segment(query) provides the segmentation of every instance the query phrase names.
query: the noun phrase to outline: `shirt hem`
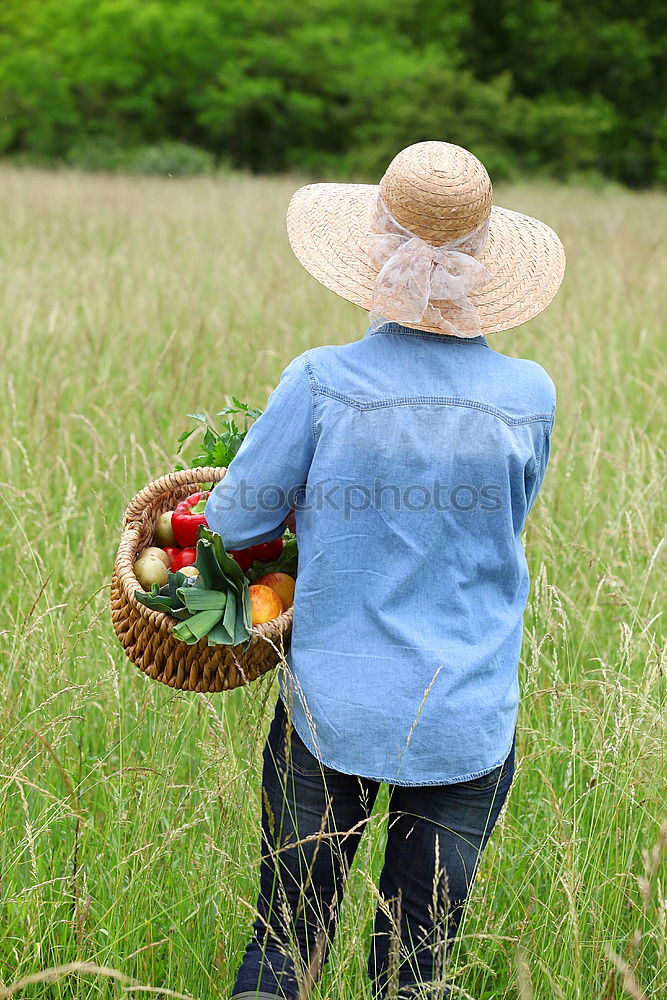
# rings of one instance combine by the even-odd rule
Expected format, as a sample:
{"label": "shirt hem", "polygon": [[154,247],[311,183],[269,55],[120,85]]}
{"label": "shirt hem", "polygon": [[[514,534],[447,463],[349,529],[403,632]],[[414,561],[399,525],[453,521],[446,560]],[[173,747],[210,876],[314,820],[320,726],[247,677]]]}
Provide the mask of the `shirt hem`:
{"label": "shirt hem", "polygon": [[[477,779],[491,772],[505,763],[511,750],[514,736],[514,730],[509,744],[501,759],[491,766],[478,771],[472,772],[453,778],[449,777],[416,781],[400,781],[394,778],[384,777],[353,771],[334,763],[317,754],[309,736],[305,737],[293,717],[291,721],[300,738],[312,755],[322,764],[332,769],[344,774],[366,778],[373,781],[406,787],[426,786],[456,784]],[[282,691],[278,692],[287,712],[288,707],[282,695]]]}

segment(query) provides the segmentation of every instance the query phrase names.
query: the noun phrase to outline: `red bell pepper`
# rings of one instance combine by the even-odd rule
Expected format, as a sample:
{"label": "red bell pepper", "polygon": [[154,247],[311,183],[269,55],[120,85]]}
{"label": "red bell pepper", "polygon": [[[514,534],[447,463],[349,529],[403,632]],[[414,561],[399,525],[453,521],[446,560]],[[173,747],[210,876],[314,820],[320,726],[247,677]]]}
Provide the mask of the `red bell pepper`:
{"label": "red bell pepper", "polygon": [[180,502],[173,511],[172,518],[172,528],[178,545],[184,549],[196,546],[197,530],[200,525],[208,527],[204,511],[206,499],[208,498],[208,492],[197,492]]}
{"label": "red bell pepper", "polygon": [[186,566],[193,565],[196,559],[196,548],[184,548],[174,559],[171,564],[170,569],[174,573]]}

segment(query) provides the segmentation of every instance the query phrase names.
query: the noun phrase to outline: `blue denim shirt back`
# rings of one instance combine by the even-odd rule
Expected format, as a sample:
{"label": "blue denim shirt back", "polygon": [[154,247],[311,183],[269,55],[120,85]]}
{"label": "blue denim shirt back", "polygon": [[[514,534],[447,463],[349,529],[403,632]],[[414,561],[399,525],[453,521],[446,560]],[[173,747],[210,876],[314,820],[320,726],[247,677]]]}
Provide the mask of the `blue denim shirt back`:
{"label": "blue denim shirt back", "polygon": [[294,726],[311,752],[336,770],[403,785],[429,785],[470,780],[499,766],[511,750],[519,699],[518,666],[529,577],[520,534],[546,473],[556,396],[553,382],[539,364],[496,353],[482,336],[466,340],[389,323],[353,343],[309,349],[291,362],[205,508],[209,524],[232,550],[276,537],[296,496],[299,558],[291,649],[280,677],[280,695],[291,708]]}

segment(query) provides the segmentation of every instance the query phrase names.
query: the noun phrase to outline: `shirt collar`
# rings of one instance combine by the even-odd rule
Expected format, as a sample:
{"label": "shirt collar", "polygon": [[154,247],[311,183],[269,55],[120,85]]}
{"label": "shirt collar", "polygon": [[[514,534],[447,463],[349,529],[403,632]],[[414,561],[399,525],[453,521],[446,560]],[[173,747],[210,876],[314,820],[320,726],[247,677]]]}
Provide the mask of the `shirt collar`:
{"label": "shirt collar", "polygon": [[431,339],[450,342],[476,344],[489,347],[487,340],[482,334],[471,338],[465,338],[408,327],[393,321],[388,321],[374,331],[368,327],[364,337],[386,333],[413,336],[422,339]]}

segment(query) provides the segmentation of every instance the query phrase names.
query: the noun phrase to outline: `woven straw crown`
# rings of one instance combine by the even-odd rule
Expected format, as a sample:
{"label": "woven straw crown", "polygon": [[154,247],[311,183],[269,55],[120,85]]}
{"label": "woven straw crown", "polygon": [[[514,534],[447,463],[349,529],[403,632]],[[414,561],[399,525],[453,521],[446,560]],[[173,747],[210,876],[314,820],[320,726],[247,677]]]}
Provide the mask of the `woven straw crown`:
{"label": "woven straw crown", "polygon": [[475,229],[489,218],[492,205],[492,185],[485,167],[473,154],[463,148],[446,143],[431,142],[409,147],[398,154],[390,164],[379,185],[384,202],[395,219],[406,229],[433,245],[441,245],[456,239]]}
{"label": "woven straw crown", "polygon": [[[488,221],[488,241],[474,256],[489,270],[493,278],[469,296],[479,315],[482,334],[513,328],[534,317],[548,305],[561,285],[565,264],[565,253],[556,232],[537,219],[492,205],[492,184],[484,165],[468,150],[446,142],[426,140],[403,149],[392,161],[378,185],[323,183],[304,185],[293,194],[287,213],[288,236],[296,256],[309,273],[327,287],[348,300],[370,310],[378,266],[372,260],[370,219],[379,194],[393,217],[402,227],[434,246],[441,246],[470,233]],[[439,328],[416,322],[413,327],[437,333]]]}

